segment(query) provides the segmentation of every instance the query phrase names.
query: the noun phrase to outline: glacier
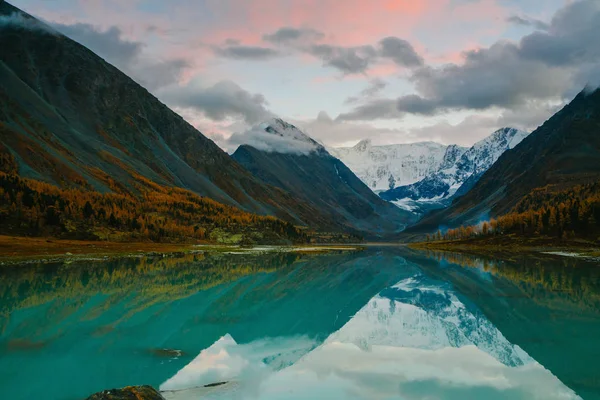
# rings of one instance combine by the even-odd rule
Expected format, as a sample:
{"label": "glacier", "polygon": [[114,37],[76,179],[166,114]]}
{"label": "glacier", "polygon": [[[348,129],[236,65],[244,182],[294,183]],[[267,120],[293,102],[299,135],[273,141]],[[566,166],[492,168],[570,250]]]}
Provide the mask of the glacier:
{"label": "glacier", "polygon": [[428,209],[444,207],[450,204],[453,199],[465,193],[472,188],[483,174],[508,150],[512,149],[520,143],[530,133],[512,128],[502,128],[475,144],[464,152],[460,149],[448,147],[449,151],[455,151],[446,157],[437,170],[429,174],[418,181],[407,185],[401,185],[389,190],[380,193],[381,197],[409,211],[422,213]]}
{"label": "glacier", "polygon": [[[387,190],[394,187],[411,184],[438,170],[444,162],[449,147],[435,142],[421,142],[417,143],[374,146],[368,138],[351,147],[328,148],[329,153],[339,159],[346,165],[372,190],[376,192]],[[459,146],[452,146],[457,153],[468,150]]]}

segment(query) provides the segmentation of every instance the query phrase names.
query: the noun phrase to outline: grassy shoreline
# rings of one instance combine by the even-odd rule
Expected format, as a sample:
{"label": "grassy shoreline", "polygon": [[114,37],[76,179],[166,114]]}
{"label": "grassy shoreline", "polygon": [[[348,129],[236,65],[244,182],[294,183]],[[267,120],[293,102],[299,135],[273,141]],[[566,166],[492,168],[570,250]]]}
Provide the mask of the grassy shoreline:
{"label": "grassy shoreline", "polygon": [[312,253],[320,253],[332,251],[346,251],[361,250],[361,245],[332,245],[328,244],[318,245],[259,246],[241,247],[237,245],[232,245],[204,242],[200,243],[184,244],[144,242],[114,242],[71,240],[63,240],[48,238],[9,236],[0,235],[0,264],[13,264],[29,262],[49,262],[65,260],[78,260],[106,258],[138,257],[148,255],[187,254],[205,252],[222,252],[229,253],[233,252],[270,251],[280,251],[285,250]]}
{"label": "grassy shoreline", "polygon": [[445,251],[484,256],[503,254],[543,253],[548,254],[565,255],[586,258],[600,258],[600,244],[594,242],[582,240],[575,240],[565,241],[546,237],[530,238],[526,238],[509,235],[487,238],[475,238],[460,240],[453,240],[410,243],[408,247],[419,250],[428,250]]}

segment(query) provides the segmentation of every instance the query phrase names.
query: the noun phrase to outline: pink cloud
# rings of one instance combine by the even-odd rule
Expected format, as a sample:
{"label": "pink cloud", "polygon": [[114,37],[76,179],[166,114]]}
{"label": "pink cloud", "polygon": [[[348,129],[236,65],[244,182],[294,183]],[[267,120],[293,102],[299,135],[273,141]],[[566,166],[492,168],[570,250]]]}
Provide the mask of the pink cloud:
{"label": "pink cloud", "polygon": [[[46,8],[40,11],[53,20],[75,20],[101,26],[118,25],[130,39],[140,40],[147,34],[149,24],[157,29],[153,31],[167,39],[168,32],[177,39],[168,40],[157,47],[162,53],[180,55],[191,47],[200,48],[200,55],[190,56],[198,59],[198,64],[211,55],[209,51],[202,51],[202,47],[223,44],[226,39],[238,39],[243,45],[266,46],[261,37],[282,27],[309,27],[322,32],[326,35],[322,42],[340,46],[350,46],[373,45],[386,36],[395,36],[408,40],[427,61],[443,58],[450,60],[459,60],[458,52],[469,42],[469,47],[480,44],[478,38],[497,34],[505,28],[505,16],[509,15],[509,10],[502,7],[497,0],[485,0],[458,2],[454,0],[345,0],[208,0],[202,3],[190,0],[170,1],[168,13],[140,11],[140,0],[77,0],[79,12],[67,11],[60,14]],[[173,29],[182,31],[172,33]]]}

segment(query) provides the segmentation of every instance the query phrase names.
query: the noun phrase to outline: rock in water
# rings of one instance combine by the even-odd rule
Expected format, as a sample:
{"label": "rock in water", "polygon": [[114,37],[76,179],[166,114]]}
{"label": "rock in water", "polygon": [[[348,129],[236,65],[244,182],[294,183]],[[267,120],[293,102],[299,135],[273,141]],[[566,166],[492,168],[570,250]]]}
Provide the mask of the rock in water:
{"label": "rock in water", "polygon": [[85,400],[165,400],[163,396],[151,386],[146,385],[142,386],[129,386],[122,389],[112,389],[99,392],[90,396]]}

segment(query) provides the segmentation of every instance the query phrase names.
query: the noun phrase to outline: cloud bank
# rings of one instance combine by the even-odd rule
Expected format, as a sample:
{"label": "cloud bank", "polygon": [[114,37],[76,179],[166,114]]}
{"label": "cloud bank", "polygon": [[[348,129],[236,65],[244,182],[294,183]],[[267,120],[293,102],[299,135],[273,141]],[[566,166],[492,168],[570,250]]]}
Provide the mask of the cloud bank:
{"label": "cloud bank", "polygon": [[483,110],[492,108],[513,109],[527,106],[536,101],[554,101],[558,99],[565,101],[589,84],[595,87],[600,81],[600,42],[597,38],[600,24],[600,2],[590,0],[570,3],[558,11],[547,26],[532,20],[511,18],[511,22],[544,28],[523,37],[519,42],[499,41],[488,47],[463,52],[463,64],[450,63],[440,67],[422,66],[414,70],[410,79],[416,89],[417,93],[386,100],[375,99],[338,116],[339,120],[366,120],[402,118],[407,113],[413,114],[432,115],[453,110]]}
{"label": "cloud bank", "polygon": [[346,75],[353,74],[364,74],[373,66],[382,62],[389,61],[403,68],[414,68],[424,65],[424,59],[419,55],[408,41],[394,36],[385,37],[375,44],[367,44],[356,46],[344,46],[328,43],[324,33],[310,28],[299,28],[287,26],[278,29],[273,32],[262,36],[262,40],[273,47],[267,47],[241,44],[239,40],[233,39],[228,39],[225,44],[214,48],[215,54],[225,58],[231,58],[257,60],[265,60],[273,58],[286,56],[292,53],[307,54],[322,61],[323,65],[336,69]]}
{"label": "cloud bank", "polygon": [[203,87],[197,79],[184,86],[173,86],[160,92],[162,97],[171,104],[177,107],[192,109],[215,121],[222,121],[228,118],[241,118],[248,124],[254,124],[271,117],[271,113],[267,108],[267,102],[263,94],[252,94],[231,81],[221,81],[209,87]]}

